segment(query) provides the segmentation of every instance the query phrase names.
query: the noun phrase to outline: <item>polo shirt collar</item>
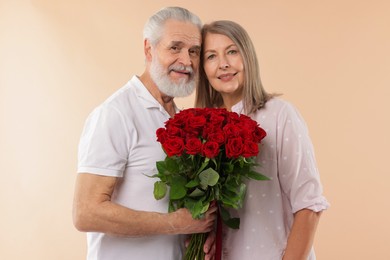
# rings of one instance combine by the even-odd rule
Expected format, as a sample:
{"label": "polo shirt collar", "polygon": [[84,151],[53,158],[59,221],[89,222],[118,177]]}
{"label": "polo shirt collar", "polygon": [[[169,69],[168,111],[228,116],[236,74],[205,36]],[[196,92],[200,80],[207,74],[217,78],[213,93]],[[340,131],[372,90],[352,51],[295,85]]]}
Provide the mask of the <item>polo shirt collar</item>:
{"label": "polo shirt collar", "polygon": [[135,87],[135,92],[140,101],[141,104],[146,108],[159,108],[160,106],[159,102],[153,97],[144,85],[137,76],[133,76],[131,80],[132,85],[136,86]]}
{"label": "polo shirt collar", "polygon": [[[141,104],[146,108],[157,108],[161,110],[165,111],[164,107],[155,99],[140,80],[138,76],[134,75],[131,80],[131,82],[135,87],[135,92]],[[180,110],[176,107],[176,103],[175,106],[176,113]]]}

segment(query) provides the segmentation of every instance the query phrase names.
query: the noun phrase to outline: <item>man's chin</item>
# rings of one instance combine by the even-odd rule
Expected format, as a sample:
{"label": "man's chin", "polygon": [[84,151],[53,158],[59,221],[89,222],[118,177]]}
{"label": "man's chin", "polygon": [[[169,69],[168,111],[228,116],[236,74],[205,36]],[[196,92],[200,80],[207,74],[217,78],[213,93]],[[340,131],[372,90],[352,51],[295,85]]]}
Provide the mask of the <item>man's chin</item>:
{"label": "man's chin", "polygon": [[180,85],[178,86],[176,85],[174,90],[170,89],[172,91],[167,91],[169,96],[176,97],[186,97],[190,95],[194,92],[195,88],[196,87],[192,87]]}
{"label": "man's chin", "polygon": [[187,76],[179,78],[175,78],[171,75],[168,77],[161,77],[154,80],[161,92],[168,96],[175,97],[185,97],[190,95],[194,92],[196,85],[196,81],[192,78],[190,78]]}

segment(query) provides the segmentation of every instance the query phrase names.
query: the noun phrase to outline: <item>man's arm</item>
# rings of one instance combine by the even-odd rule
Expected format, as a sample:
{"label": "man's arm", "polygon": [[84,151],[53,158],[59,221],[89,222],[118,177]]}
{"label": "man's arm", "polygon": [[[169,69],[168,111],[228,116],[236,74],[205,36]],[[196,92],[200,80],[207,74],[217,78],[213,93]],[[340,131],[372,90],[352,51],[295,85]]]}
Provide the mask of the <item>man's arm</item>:
{"label": "man's arm", "polygon": [[111,198],[118,178],[85,173],[80,173],[77,177],[74,199],[73,210],[73,219],[75,227],[81,231],[100,232],[122,236],[144,236],[158,234],[186,234],[208,232],[213,229],[216,212],[216,207],[210,208],[203,219],[197,220],[193,219],[190,212],[186,209],[180,209],[171,213],[162,213],[133,210],[112,202]]}
{"label": "man's arm", "polygon": [[295,213],[293,225],[290,234],[288,238],[287,245],[284,256],[283,255],[283,260],[307,260],[310,250],[313,244],[315,234],[321,213],[322,212],[315,212],[306,208]]}

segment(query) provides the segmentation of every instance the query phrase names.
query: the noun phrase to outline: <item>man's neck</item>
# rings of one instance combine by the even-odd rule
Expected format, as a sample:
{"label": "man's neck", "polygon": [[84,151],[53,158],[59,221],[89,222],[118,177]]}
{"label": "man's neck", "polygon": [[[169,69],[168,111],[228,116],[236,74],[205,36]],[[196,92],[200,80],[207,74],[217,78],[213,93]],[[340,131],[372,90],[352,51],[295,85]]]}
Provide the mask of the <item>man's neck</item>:
{"label": "man's neck", "polygon": [[166,95],[161,92],[153,81],[150,76],[147,72],[144,72],[139,78],[140,80],[150,93],[165,109],[169,114],[172,118],[176,112],[175,108],[174,99],[175,98]]}

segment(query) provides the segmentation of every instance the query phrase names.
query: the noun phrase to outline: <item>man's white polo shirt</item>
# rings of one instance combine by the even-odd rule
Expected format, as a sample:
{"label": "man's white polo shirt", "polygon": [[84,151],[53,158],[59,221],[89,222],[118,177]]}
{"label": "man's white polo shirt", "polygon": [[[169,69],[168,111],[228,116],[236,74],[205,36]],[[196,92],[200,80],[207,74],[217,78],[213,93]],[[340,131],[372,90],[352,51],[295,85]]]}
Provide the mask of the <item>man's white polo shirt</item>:
{"label": "man's white polo shirt", "polygon": [[[120,177],[112,198],[114,202],[132,209],[146,211],[167,212],[168,206],[168,199],[155,200],[153,194],[153,186],[156,179],[147,177],[156,173],[156,161],[163,160],[165,156],[160,144],[156,140],[156,130],[164,126],[164,122],[170,118],[169,114],[165,110],[143,85],[136,75],[127,84],[116,92],[90,114],[86,122],[79,145],[79,156],[78,173],[89,173],[108,176]],[[129,238],[117,237],[101,233],[88,233],[88,260],[99,260],[158,259],[165,260],[181,259],[182,249],[182,237],[174,235],[152,236],[137,238]]]}

